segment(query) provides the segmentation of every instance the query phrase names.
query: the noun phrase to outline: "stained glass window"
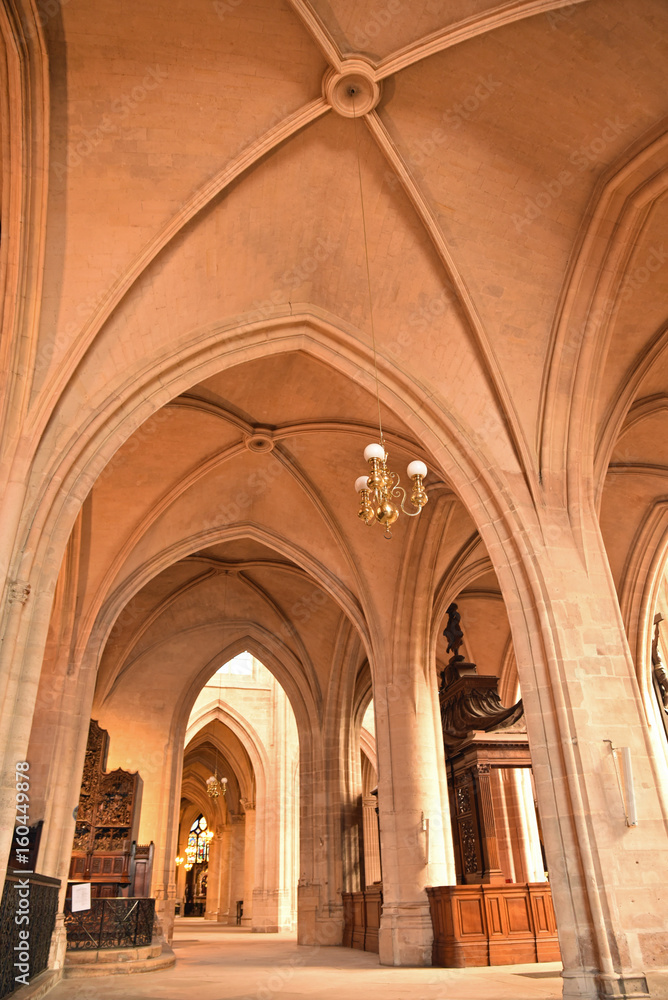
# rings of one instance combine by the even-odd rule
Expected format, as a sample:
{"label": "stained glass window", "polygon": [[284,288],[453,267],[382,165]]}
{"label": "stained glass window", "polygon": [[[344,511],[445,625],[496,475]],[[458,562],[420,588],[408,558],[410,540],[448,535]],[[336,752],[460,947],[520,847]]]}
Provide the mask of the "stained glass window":
{"label": "stained glass window", "polygon": [[201,863],[208,862],[209,856],[209,837],[207,837],[207,822],[203,815],[200,815],[191,826],[186,853],[193,863]]}

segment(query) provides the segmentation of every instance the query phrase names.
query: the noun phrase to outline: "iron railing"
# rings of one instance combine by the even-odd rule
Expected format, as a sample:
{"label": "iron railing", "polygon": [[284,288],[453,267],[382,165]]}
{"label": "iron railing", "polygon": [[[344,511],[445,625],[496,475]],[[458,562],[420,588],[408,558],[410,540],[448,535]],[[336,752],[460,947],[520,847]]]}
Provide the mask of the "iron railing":
{"label": "iron railing", "polygon": [[50,946],[56,918],[60,880],[38,875],[25,876],[8,874],[5,880],[0,909],[0,998],[4,998],[32,980],[47,968]]}
{"label": "iron railing", "polygon": [[155,898],[121,898],[99,898],[91,900],[91,908],[87,910],[71,912],[71,900],[66,900],[64,913],[67,938],[67,950],[124,948],[151,944],[155,912]]}

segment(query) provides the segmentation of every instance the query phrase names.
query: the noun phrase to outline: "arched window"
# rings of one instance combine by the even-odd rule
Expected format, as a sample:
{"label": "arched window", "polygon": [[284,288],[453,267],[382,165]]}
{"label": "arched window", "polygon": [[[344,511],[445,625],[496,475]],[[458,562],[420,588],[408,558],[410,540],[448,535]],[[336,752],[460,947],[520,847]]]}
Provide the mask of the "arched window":
{"label": "arched window", "polygon": [[244,651],[225,663],[218,669],[217,673],[222,674],[229,674],[252,677],[253,673],[253,655],[247,651]]}
{"label": "arched window", "polygon": [[209,844],[212,837],[212,832],[207,829],[207,822],[203,815],[200,815],[193,823],[190,830],[186,851],[186,855],[189,863],[195,864],[208,862],[209,856]]}

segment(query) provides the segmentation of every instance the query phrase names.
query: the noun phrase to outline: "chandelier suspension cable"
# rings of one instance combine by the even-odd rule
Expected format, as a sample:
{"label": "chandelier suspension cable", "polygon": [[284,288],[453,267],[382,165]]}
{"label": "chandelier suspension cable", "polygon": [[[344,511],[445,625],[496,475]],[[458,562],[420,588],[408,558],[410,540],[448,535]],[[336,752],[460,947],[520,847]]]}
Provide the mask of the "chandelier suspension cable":
{"label": "chandelier suspension cable", "polygon": [[372,297],[367,233],[360,160],[359,137],[355,104],[355,91],[353,86],[350,90],[353,110],[353,123],[355,139],[362,222],[366,270],[372,345],[379,427],[380,444],[384,446],[379,388],[379,384],[375,330]]}
{"label": "chandelier suspension cable", "polygon": [[399,475],[388,468],[388,454],[386,450],[382,426],[377,355],[365,209],[364,203],[359,139],[355,101],[355,89],[353,85],[348,91],[352,104],[362,221],[373,356],[379,429],[379,443],[371,443],[364,449],[364,459],[368,462],[370,475],[357,477],[355,489],[361,499],[357,516],[368,525],[377,522],[385,528],[385,538],[392,538],[391,527],[399,516],[400,511],[412,517],[418,516],[428,499],[423,483],[428,467],[420,460],[410,462],[406,471],[412,482],[412,490],[410,498],[411,510],[405,506],[406,492],[400,485]]}

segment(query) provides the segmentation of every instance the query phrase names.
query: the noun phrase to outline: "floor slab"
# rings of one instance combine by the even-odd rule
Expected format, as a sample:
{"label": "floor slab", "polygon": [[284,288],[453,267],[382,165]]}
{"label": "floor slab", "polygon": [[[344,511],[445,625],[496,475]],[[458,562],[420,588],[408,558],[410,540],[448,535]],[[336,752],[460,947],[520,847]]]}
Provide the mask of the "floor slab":
{"label": "floor slab", "polygon": [[225,927],[198,919],[177,920],[173,946],[178,961],[173,969],[130,976],[110,976],[89,981],[61,981],[49,995],[51,1000],[179,1000],[195,997],[199,1000],[369,1000],[506,1000],[557,1000],[561,995],[560,965],[556,963],[461,970],[380,967],[376,955],[345,948],[297,946],[295,934],[254,934],[242,929]]}

